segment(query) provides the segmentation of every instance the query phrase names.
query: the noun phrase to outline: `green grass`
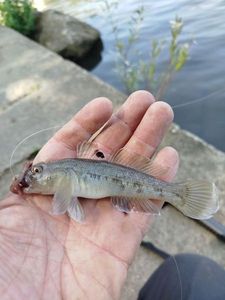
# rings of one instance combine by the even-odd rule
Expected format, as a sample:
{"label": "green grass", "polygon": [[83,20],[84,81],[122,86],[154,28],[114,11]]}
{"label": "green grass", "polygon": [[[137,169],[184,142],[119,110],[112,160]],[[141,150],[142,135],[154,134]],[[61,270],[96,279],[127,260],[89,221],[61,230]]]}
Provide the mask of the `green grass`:
{"label": "green grass", "polygon": [[32,1],[28,0],[4,0],[0,5],[0,24],[11,28],[16,30],[21,33],[28,36],[32,35],[33,32],[35,28],[35,24],[36,14]]}
{"label": "green grass", "polygon": [[[126,40],[120,38],[120,30],[119,25],[114,23],[113,14],[119,5],[119,1],[109,2],[109,0],[102,0],[105,6],[106,11],[110,17],[109,22],[111,23],[112,31],[115,41],[114,46],[116,61],[116,71],[124,85],[125,91],[128,94],[138,89],[143,88],[150,91],[156,95],[156,99],[161,99],[173,79],[175,74],[181,70],[186,64],[189,55],[190,43],[179,43],[179,37],[181,36],[184,23],[181,18],[177,17],[174,20],[170,21],[170,36],[166,37],[166,41],[155,39],[153,36],[149,41],[150,48],[149,51],[149,57],[145,60],[141,59],[142,54],[136,50],[137,48],[140,37],[140,31],[144,16],[145,8],[141,6],[133,12],[128,25],[129,31],[128,36]],[[159,60],[162,53],[167,56],[167,61],[164,65],[164,69],[159,71]]]}

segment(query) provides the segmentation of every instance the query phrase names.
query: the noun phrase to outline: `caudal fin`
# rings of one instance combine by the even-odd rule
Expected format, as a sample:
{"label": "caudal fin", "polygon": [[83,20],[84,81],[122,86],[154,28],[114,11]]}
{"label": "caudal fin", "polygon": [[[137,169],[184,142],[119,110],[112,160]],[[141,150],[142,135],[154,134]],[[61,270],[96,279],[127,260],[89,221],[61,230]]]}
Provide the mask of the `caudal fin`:
{"label": "caudal fin", "polygon": [[190,181],[190,182],[179,184],[180,189],[179,196],[181,201],[171,201],[172,206],[173,205],[185,215],[192,218],[197,219],[207,219],[209,218],[218,211],[219,207],[218,191],[214,183],[211,183],[203,181],[198,181],[194,182]]}

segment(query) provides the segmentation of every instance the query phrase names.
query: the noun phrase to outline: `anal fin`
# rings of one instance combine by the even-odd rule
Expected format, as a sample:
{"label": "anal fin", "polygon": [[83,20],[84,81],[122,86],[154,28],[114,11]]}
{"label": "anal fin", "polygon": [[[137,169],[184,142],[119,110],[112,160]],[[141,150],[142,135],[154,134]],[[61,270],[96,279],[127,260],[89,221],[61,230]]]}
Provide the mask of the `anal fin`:
{"label": "anal fin", "polygon": [[160,215],[160,209],[156,204],[155,205],[151,199],[136,198],[116,197],[111,197],[111,200],[112,204],[117,210],[128,213],[133,212],[139,212],[146,213],[154,215]]}

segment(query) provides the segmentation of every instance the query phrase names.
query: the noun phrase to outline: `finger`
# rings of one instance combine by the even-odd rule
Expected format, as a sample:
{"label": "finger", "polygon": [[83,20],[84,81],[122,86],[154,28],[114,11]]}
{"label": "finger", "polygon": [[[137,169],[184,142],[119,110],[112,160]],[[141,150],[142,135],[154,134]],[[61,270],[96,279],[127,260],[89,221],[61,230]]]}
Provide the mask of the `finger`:
{"label": "finger", "polygon": [[151,104],[155,101],[153,96],[149,92],[143,91],[138,91],[131,94],[126,101],[119,110],[119,111],[112,116],[106,128],[99,135],[95,140],[105,153],[111,153],[123,147],[124,145],[129,139],[140,122],[142,118]]}
{"label": "finger", "polygon": [[171,107],[167,103],[158,101],[152,104],[148,109],[139,125],[125,147],[131,150],[144,156],[151,157],[161,142],[168,128],[172,122],[174,115]]}
{"label": "finger", "polygon": [[76,147],[81,141],[89,139],[91,135],[101,127],[102,127],[104,123],[108,121],[111,116],[112,112],[112,105],[111,101],[106,98],[101,97],[93,100],[86,105],[67,123],[51,138],[38,154],[34,162],[43,161],[47,161],[53,159],[60,159],[75,156]]}
{"label": "finger", "polygon": [[174,178],[177,172],[179,164],[179,156],[176,150],[172,147],[170,147],[168,146],[159,151],[159,152],[156,156],[153,163],[154,164],[162,168],[162,169],[166,170],[165,173],[161,174],[159,179],[164,181],[171,182]]}

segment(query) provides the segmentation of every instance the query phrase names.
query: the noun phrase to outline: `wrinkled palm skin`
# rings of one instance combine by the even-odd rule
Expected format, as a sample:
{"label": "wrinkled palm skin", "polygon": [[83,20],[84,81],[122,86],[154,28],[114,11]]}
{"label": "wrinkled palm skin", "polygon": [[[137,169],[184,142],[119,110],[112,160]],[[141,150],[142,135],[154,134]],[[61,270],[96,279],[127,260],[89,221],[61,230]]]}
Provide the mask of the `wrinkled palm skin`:
{"label": "wrinkled palm skin", "polygon": [[[128,268],[132,261],[144,234],[153,220],[152,216],[136,213],[124,214],[114,209],[111,205],[109,199],[94,200],[90,199],[80,199],[86,214],[86,221],[82,224],[76,223],[66,215],[56,216],[50,215],[52,196],[30,195],[17,195],[10,192],[7,197],[0,202],[0,258],[1,262],[0,277],[0,294],[2,299],[93,299],[94,295],[99,299],[119,299],[122,288],[127,275]],[[155,102],[152,95],[144,91],[139,91],[130,95],[128,99],[118,111],[112,115],[112,106],[110,101],[105,98],[94,99],[77,113],[66,125],[55,134],[41,150],[35,159],[35,162],[53,160],[76,156],[76,145],[96,132],[103,124],[109,120],[108,124],[102,132],[97,136],[96,141],[101,149],[109,154],[121,147],[125,147],[134,152],[150,157],[154,154],[173,118],[173,113],[168,104],[161,102]],[[165,147],[156,156],[154,162],[167,170],[160,179],[168,181],[174,177],[178,166],[178,155],[172,147]],[[157,205],[163,205],[157,201]]]}

